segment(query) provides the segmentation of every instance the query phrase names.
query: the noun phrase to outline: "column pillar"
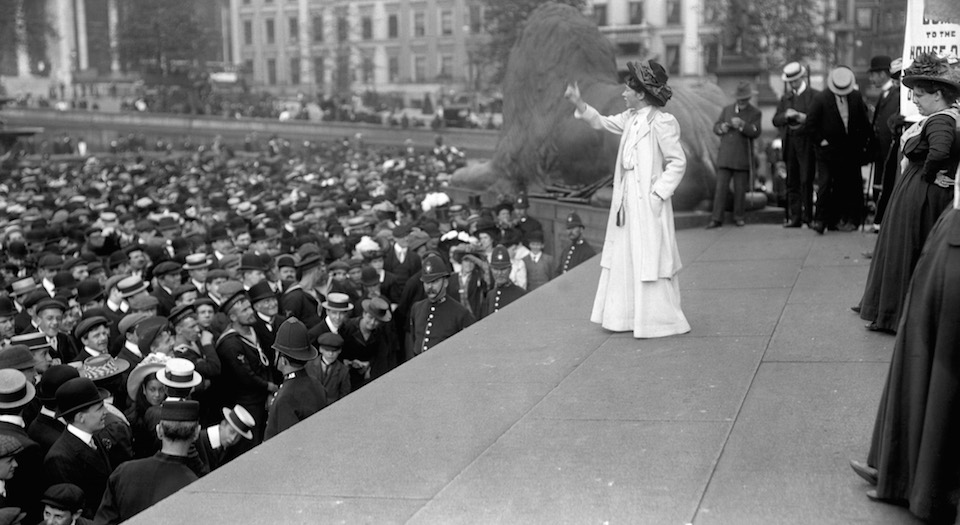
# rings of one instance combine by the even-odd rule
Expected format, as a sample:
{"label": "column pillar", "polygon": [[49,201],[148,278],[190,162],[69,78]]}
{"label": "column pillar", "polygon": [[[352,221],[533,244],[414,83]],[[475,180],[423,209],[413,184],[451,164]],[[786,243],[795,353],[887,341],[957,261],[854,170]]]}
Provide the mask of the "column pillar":
{"label": "column pillar", "polygon": [[683,38],[681,43],[680,72],[682,76],[701,76],[702,62],[700,50],[701,45],[699,35],[701,6],[701,0],[683,0],[681,8],[683,29]]}
{"label": "column pillar", "polygon": [[243,65],[243,60],[241,52],[242,37],[243,39],[239,15],[239,0],[229,0],[230,20],[232,30],[230,34],[232,50],[232,60],[235,65]]}
{"label": "column pillar", "polygon": [[75,20],[77,31],[76,36],[77,46],[77,50],[79,61],[79,70],[85,70],[89,68],[89,60],[87,42],[87,28],[85,6],[85,0],[75,0],[76,6],[76,16]]}
{"label": "column pillar", "polygon": [[31,76],[30,64],[27,46],[27,37],[24,2],[29,0],[22,0],[16,3],[15,10],[15,24],[14,28],[15,32],[17,73],[19,77],[25,78]]}
{"label": "column pillar", "polygon": [[[77,66],[75,54],[75,30],[73,0],[53,0],[53,7],[55,12],[56,28],[59,38],[53,40],[56,46],[56,55],[59,66],[58,80],[68,86],[72,83],[74,72]],[[65,95],[69,92],[65,91]]]}
{"label": "column pillar", "polygon": [[[310,52],[310,48],[312,41],[312,22],[310,15],[308,0],[298,0],[298,18],[299,22],[298,35],[298,45],[300,72],[300,86],[313,85],[313,70],[312,57]],[[309,91],[298,87],[298,91],[302,91],[306,96]]]}
{"label": "column pillar", "polygon": [[119,17],[117,0],[108,0],[107,5],[108,13],[108,28],[111,65],[111,73],[120,73],[119,43],[118,37]]}

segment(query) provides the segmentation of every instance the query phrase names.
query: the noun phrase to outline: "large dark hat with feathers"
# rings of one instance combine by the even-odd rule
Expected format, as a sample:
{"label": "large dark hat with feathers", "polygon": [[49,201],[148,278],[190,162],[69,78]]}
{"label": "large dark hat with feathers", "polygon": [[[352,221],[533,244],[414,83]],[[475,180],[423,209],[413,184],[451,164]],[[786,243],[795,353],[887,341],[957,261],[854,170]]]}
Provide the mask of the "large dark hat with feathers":
{"label": "large dark hat with feathers", "polygon": [[628,72],[626,79],[627,86],[639,93],[645,93],[649,95],[662,107],[672,96],[672,89],[667,85],[668,77],[666,70],[658,63],[652,60],[646,61],[634,62],[627,62]]}

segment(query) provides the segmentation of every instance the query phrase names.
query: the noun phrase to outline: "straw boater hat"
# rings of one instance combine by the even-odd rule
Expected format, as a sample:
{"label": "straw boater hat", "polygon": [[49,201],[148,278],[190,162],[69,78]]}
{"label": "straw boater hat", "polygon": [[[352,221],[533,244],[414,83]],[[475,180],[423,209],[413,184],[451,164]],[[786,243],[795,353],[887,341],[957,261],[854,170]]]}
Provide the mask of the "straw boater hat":
{"label": "straw boater hat", "polygon": [[201,375],[195,371],[195,366],[191,361],[181,358],[171,358],[166,363],[164,369],[156,371],[156,376],[160,383],[173,388],[187,389],[199,385],[202,381]]}
{"label": "straw boater hat", "polygon": [[120,358],[114,358],[107,354],[90,357],[84,360],[79,370],[81,377],[86,377],[96,382],[102,380],[119,375],[126,371],[130,366],[129,362]]}
{"label": "straw boater hat", "polygon": [[828,87],[836,96],[845,96],[853,92],[856,87],[856,80],[853,71],[849,68],[845,66],[840,66],[833,69],[830,74],[828,81]]}
{"label": "straw boater hat", "polygon": [[186,271],[208,268],[213,264],[204,253],[194,253],[186,256],[185,263],[182,267]]}
{"label": "straw boater hat", "polygon": [[0,408],[15,408],[23,406],[32,401],[36,394],[35,386],[26,380],[26,376],[18,370],[10,369],[0,369]]}
{"label": "straw boater hat", "polygon": [[225,421],[238,432],[238,434],[249,440],[253,440],[253,434],[252,430],[256,426],[256,422],[250,413],[240,405],[236,405],[232,410],[225,407],[221,409],[224,416]]}
{"label": "straw boater hat", "polygon": [[806,74],[806,68],[798,62],[790,62],[783,67],[782,80],[786,82],[791,82],[803,78]]}
{"label": "straw boater hat", "polygon": [[350,302],[349,296],[343,293],[335,292],[327,295],[326,299],[321,305],[324,309],[334,311],[348,311],[353,309],[353,306]]}

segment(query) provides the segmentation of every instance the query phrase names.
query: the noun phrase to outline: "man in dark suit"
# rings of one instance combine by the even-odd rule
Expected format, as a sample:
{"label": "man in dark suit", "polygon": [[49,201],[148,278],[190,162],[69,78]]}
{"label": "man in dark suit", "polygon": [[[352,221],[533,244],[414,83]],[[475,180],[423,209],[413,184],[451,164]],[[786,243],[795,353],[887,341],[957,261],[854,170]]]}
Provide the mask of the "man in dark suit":
{"label": "man in dark suit", "polygon": [[257,315],[253,327],[261,346],[271,364],[274,382],[279,383],[282,379],[276,367],[276,354],[273,347],[277,330],[283,319],[278,316],[279,308],[279,302],[268,281],[264,280],[250,287],[248,293],[252,307]]}
{"label": "man in dark suit", "polygon": [[40,446],[29,437],[22,414],[23,408],[31,402],[35,395],[35,388],[19,370],[9,369],[0,369],[0,435],[9,436],[19,444],[20,450],[14,457],[18,465],[11,478],[5,478],[6,486],[6,498],[2,505],[10,507],[19,507],[27,514],[28,522],[34,523],[41,518],[41,510],[39,504],[39,496],[41,491],[42,459]]}
{"label": "man in dark suit", "polygon": [[71,483],[81,488],[85,496],[83,515],[89,518],[94,516],[102,498],[108,478],[113,470],[104,445],[94,434],[104,428],[106,413],[104,402],[96,385],[90,379],[79,377],[67,381],[57,390],[56,397],[58,410],[57,415],[67,421],[67,427],[46,455],[43,466],[45,481],[48,486],[59,483]]}
{"label": "man in dark suit", "polygon": [[318,336],[321,330],[322,318],[320,314],[320,306],[325,297],[317,290],[317,286],[324,286],[328,276],[321,253],[307,253],[297,265],[298,272],[301,276],[299,282],[289,287],[280,298],[280,312],[287,317],[291,316],[297,318],[307,326],[313,337]]}
{"label": "man in dark suit", "polygon": [[856,86],[854,73],[846,66],[840,66],[831,71],[828,81],[829,89],[818,94],[808,116],[806,124],[816,145],[818,191],[814,230],[821,235],[826,228],[847,231],[856,231],[863,219],[863,191],[860,165],[873,159],[864,159],[872,134],[866,106]]}
{"label": "man in dark suit", "polygon": [[239,442],[241,437],[247,440],[253,439],[253,429],[256,423],[252,416],[240,405],[236,405],[233,409],[227,408],[222,409],[224,419],[217,424],[204,429],[194,444],[205,471],[209,473],[225,463],[227,449]]}
{"label": "man in dark suit", "polygon": [[420,270],[422,263],[419,256],[415,252],[409,245],[409,237],[412,232],[411,226],[403,224],[394,228],[392,232],[394,239],[394,245],[384,253],[384,269],[394,274],[400,283],[406,283],[408,279]]}
{"label": "man in dark suit", "polygon": [[256,317],[246,293],[239,282],[229,281],[220,287],[225,298],[220,310],[227,314],[230,320],[230,325],[217,341],[216,348],[222,367],[219,385],[225,406],[241,405],[250,413],[257,423],[254,432],[254,439],[237,445],[238,452],[243,452],[252,448],[262,442],[267,416],[266,403],[268,396],[278,390],[277,384],[273,383],[270,362],[256,337],[253,327]]}
{"label": "man in dark suit", "polygon": [[162,450],[151,457],[125,462],[110,475],[103,497],[96,514],[96,524],[119,524],[197,480],[197,476],[188,466],[190,445],[199,437],[199,403],[195,401],[181,400],[177,401],[165,401],[161,406],[158,429],[162,442]]}
{"label": "man in dark suit", "polygon": [[562,274],[594,256],[596,253],[594,249],[583,237],[584,226],[579,216],[576,212],[571,212],[566,219],[566,228],[568,237],[571,243],[562,253],[558,261],[558,265],[556,275]]}
{"label": "man in dark suit", "polygon": [[308,373],[323,386],[328,405],[342,398],[351,393],[351,386],[348,368],[339,358],[344,342],[343,338],[337,334],[329,332],[320,336],[317,341],[320,357],[307,363],[306,368]]}
{"label": "man in dark suit", "polygon": [[744,226],[745,200],[753,157],[752,140],[761,134],[761,111],[750,103],[750,99],[757,93],[749,82],[741,82],[735,94],[735,103],[723,108],[720,115],[713,128],[714,134],[721,136],[717,162],[717,179],[711,221],[707,228],[715,228],[722,225],[731,178],[734,185],[733,201],[734,203],[733,216],[736,226]]}
{"label": "man in dark suit", "polygon": [[870,82],[880,90],[880,95],[875,105],[872,122],[875,139],[873,176],[874,194],[879,193],[874,224],[881,224],[886,206],[893,189],[898,170],[896,154],[890,154],[897,149],[896,139],[889,123],[892,117],[900,114],[900,104],[899,83],[891,77],[891,58],[887,56],[877,56],[872,58],[869,73]]}
{"label": "man in dark suit", "polygon": [[307,363],[318,357],[318,350],[311,345],[306,326],[296,318],[288,318],[278,329],[274,345],[274,349],[278,352],[278,367],[284,375],[284,380],[270,407],[265,434],[265,440],[273,437],[326,407],[327,401],[323,386],[307,374],[305,367]]}
{"label": "man in dark suit", "polygon": [[157,314],[166,317],[176,305],[176,301],[174,295],[174,290],[182,283],[181,274],[182,266],[178,263],[171,261],[163,261],[156,265],[153,270],[153,275],[156,279],[158,285],[152,294],[156,297],[159,302]]}
{"label": "man in dark suit", "polygon": [[810,136],[810,131],[805,125],[814,98],[819,92],[808,86],[806,68],[797,62],[791,62],[784,67],[782,77],[786,84],[785,92],[781,98],[772,121],[780,131],[780,137],[783,143],[783,155],[787,173],[786,185],[787,189],[787,216],[784,227],[797,228],[804,224],[811,224],[814,218],[813,201],[813,188],[816,171],[814,145]]}
{"label": "man in dark suit", "polygon": [[28,436],[39,445],[41,450],[41,458],[45,458],[48,451],[59,438],[66,427],[56,416],[56,403],[55,392],[62,384],[71,379],[79,377],[77,368],[67,365],[53,365],[42,375],[37,391],[37,396],[42,404],[40,412],[28,428]]}

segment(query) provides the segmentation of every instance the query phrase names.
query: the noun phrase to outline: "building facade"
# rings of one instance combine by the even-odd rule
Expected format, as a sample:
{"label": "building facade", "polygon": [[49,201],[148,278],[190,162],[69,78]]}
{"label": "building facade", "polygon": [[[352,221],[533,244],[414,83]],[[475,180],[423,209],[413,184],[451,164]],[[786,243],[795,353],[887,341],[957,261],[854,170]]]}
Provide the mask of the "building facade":
{"label": "building facade", "polygon": [[231,32],[229,38],[233,56],[247,74],[253,88],[281,95],[344,95],[372,91],[402,94],[409,99],[443,91],[453,92],[473,88],[479,79],[479,59],[477,52],[482,40],[483,10],[480,0],[374,0],[370,1],[268,0],[230,0]]}

